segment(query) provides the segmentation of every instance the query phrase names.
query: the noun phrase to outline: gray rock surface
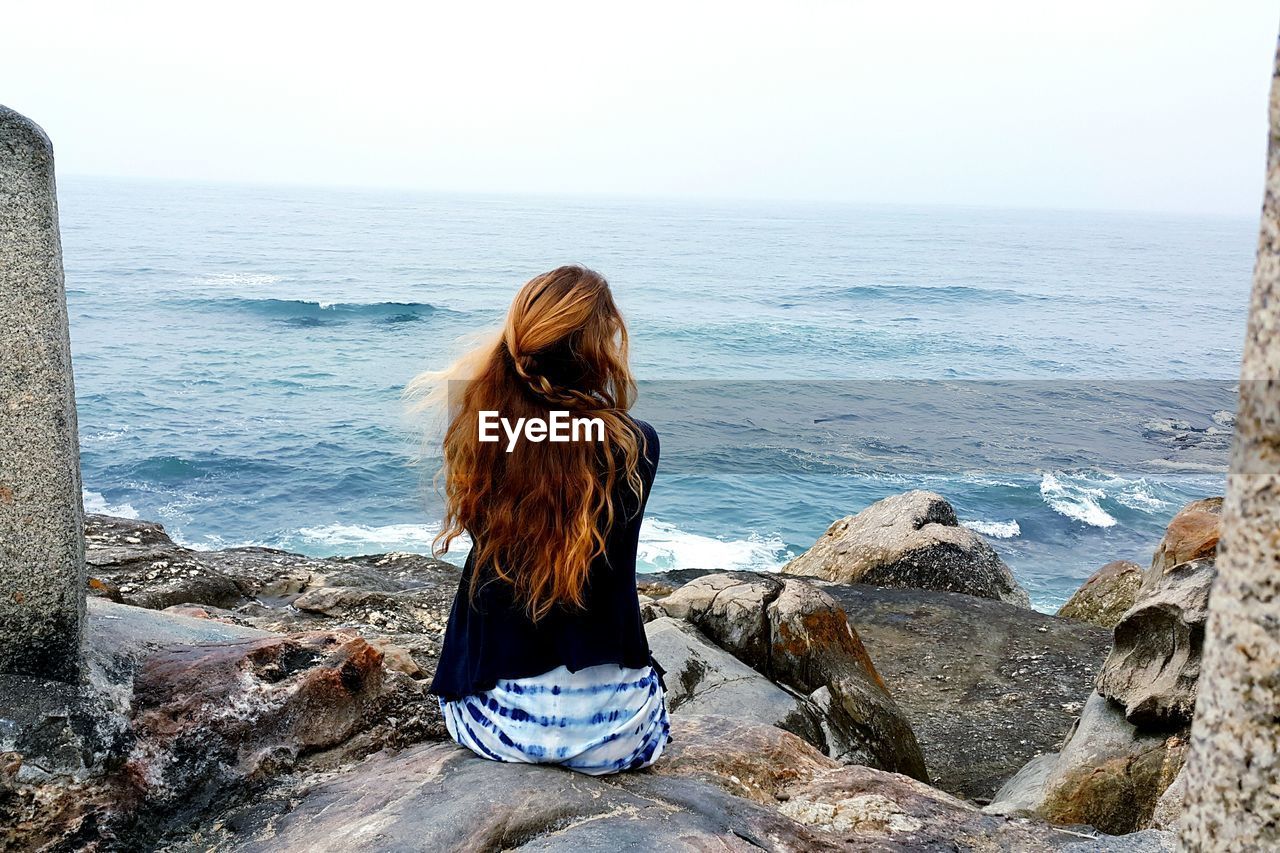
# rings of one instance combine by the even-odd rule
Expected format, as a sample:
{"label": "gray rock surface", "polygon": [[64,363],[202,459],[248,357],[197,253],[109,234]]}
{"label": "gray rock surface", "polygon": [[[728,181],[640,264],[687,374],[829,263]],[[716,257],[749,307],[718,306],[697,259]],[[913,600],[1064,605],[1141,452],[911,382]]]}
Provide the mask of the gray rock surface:
{"label": "gray rock surface", "polygon": [[1137,564],[1121,559],[1106,564],[1091,575],[1063,606],[1057,612],[1057,616],[1080,620],[1106,628],[1114,628],[1126,611],[1134,604],[1143,580],[1143,571]]}
{"label": "gray rock surface", "polygon": [[761,674],[710,642],[688,623],[662,616],[648,623],[646,629],[652,655],[666,672],[667,706],[671,715],[731,715],[743,721],[777,726],[793,732],[809,741],[821,743],[821,730],[812,721],[801,699],[774,684]]}
{"label": "gray rock surface", "polygon": [[953,508],[940,494],[917,490],[879,500],[858,514],[836,520],[811,548],[782,568],[784,573],[804,575],[845,584],[854,583],[952,591],[1029,607],[1029,597],[991,546],[979,534],[959,524]]}
{"label": "gray rock surface", "polygon": [[436,705],[425,697],[422,684],[387,667],[381,651],[352,632],[316,632],[287,636],[207,619],[196,619],[94,599],[87,607],[85,681],[76,685],[26,676],[0,675],[0,754],[0,849],[144,849],[175,821],[198,820],[202,814],[294,768],[323,769],[346,763],[382,748],[445,736]]}
{"label": "gray rock surface", "polygon": [[1110,633],[1093,625],[1061,619],[1005,603],[955,593],[833,584],[821,587],[843,606],[877,669],[914,730],[922,748],[932,783],[947,792],[986,803],[1005,780],[1036,755],[1057,750],[1067,729],[1078,716],[1109,645]]}
{"label": "gray rock surface", "polygon": [[238,548],[200,552],[175,544],[160,524],[91,514],[85,524],[91,593],[119,602],[157,609],[193,606],[210,617],[277,632],[354,628],[368,639],[383,638],[412,654],[417,663],[432,670],[460,574],[454,565],[417,554],[389,554],[333,559],[313,558],[267,548]]}
{"label": "gray rock surface", "polygon": [[[1133,603],[1114,628],[1114,640],[1076,728],[1069,734],[1061,752],[1024,767],[997,795],[999,811],[1031,812],[1056,823],[1085,823],[1112,833],[1128,833],[1151,826],[1162,796],[1183,765],[1197,691],[1209,597],[1216,573],[1214,561],[1218,540],[1219,500],[1209,499],[1190,503],[1171,519]],[[1158,826],[1169,827],[1182,798],[1166,798]],[[1188,554],[1201,556],[1188,562],[1173,563],[1174,558]]]}
{"label": "gray rock surface", "polygon": [[41,128],[21,115],[0,105],[0,346],[4,347],[0,356],[0,672],[73,680],[77,677],[84,604],[85,575],[78,437],[58,220],[52,146]]}

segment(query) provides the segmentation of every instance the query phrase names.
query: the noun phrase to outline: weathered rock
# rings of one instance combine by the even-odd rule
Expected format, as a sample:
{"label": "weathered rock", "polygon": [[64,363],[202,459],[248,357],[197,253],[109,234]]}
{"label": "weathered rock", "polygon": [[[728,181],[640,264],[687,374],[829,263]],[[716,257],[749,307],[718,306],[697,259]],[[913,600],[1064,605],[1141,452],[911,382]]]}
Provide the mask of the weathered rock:
{"label": "weathered rock", "polygon": [[96,845],[141,847],[170,821],[192,818],[211,805],[236,796],[294,767],[328,768],[386,747],[446,736],[436,704],[425,697],[421,683],[385,667],[382,653],[353,633],[315,633],[286,637],[209,619],[196,619],[93,599],[87,622],[85,683],[77,687],[36,679],[1,684],[6,694],[21,700],[0,706],[0,840],[4,846],[78,848]]}
{"label": "weathered rock", "polygon": [[[745,725],[728,720],[691,717],[682,728],[686,752],[646,772],[592,778],[553,767],[490,763],[450,744],[416,747],[394,755],[378,754],[340,774],[279,789],[227,814],[200,833],[177,839],[167,848],[175,851],[344,850],[537,850],[550,851],[617,850],[918,851],[922,850],[1131,851],[1142,853],[1169,850],[1167,834],[1111,839],[991,815],[907,777],[855,765],[837,765],[791,735],[774,727]],[[768,755],[799,760],[800,771],[790,780],[773,772]]]}
{"label": "weathered rock", "polygon": [[1150,569],[1146,573],[1144,587],[1155,583],[1161,574],[1179,564],[1196,560],[1214,561],[1219,541],[1223,498],[1212,497],[1187,503],[1171,520],[1161,541],[1155,551]]}
{"label": "weathered rock", "polygon": [[654,659],[666,670],[667,708],[672,715],[730,715],[742,721],[778,726],[794,733],[812,743],[825,745],[821,726],[814,718],[814,712],[800,697],[786,691],[727,652],[713,645],[690,624],[663,616],[647,624],[646,631]]}
{"label": "weathered rock", "polygon": [[1277,605],[1280,601],[1280,50],[1273,61],[1269,108],[1269,138],[1261,223],[1239,383],[1239,401],[1223,517],[1219,575],[1213,592],[1201,683],[1195,715],[1192,756],[1187,773],[1187,809],[1180,825],[1180,841],[1187,850],[1280,850],[1280,638]]}
{"label": "weathered rock", "polygon": [[768,805],[776,805],[788,787],[799,782],[806,782],[821,774],[842,766],[839,762],[825,755],[808,742],[774,726],[747,721],[736,716],[675,714],[671,719],[671,741],[651,771],[657,775],[689,777],[707,782],[738,796]]}
{"label": "weathered rock", "polygon": [[835,521],[810,549],[783,567],[783,573],[805,575],[846,584],[856,582],[891,587],[905,587],[952,591],[1029,607],[1029,598],[1006,565],[982,536],[959,524],[952,506],[937,493],[917,490],[883,499],[857,514]]}
{"label": "weathered rock", "polygon": [[668,614],[689,621],[723,648],[771,680],[807,698],[807,706],[825,733],[825,743],[819,743],[831,756],[928,779],[923,757],[909,723],[893,700],[842,609],[831,597],[807,582],[754,573],[730,573],[704,576],[673,592],[659,604]]}
{"label": "weathered rock", "polygon": [[1065,733],[1082,708],[1081,698],[1091,692],[1098,668],[1108,650],[1110,633],[1090,624],[1057,618],[1001,602],[946,592],[827,584],[822,586],[843,608],[921,744],[932,783],[947,792],[985,803],[1005,780],[1036,755],[1057,750]]}
{"label": "weathered rock", "polygon": [[1172,832],[1176,832],[1185,808],[1187,797],[1187,768],[1184,760],[1182,767],[1177,772],[1173,780],[1157,800],[1150,822],[1151,828]]}
{"label": "weathered rock", "polygon": [[374,848],[387,851],[540,850],[582,851],[587,850],[836,850],[838,839],[790,821],[773,809],[729,794],[696,780],[636,773],[596,778],[557,768],[487,762],[450,743],[411,748],[393,756],[380,754],[333,778],[253,804],[176,849],[253,851],[280,850],[343,851]]}
{"label": "weathered rock", "polygon": [[1084,583],[1056,613],[1060,617],[1076,619],[1107,628],[1113,628],[1124,614],[1135,602],[1138,591],[1142,584],[1143,572],[1138,565],[1128,561],[1116,560],[1103,566],[1087,579]]}
{"label": "weathered rock", "polygon": [[1137,602],[1115,627],[1113,649],[1104,663],[1097,682],[1097,692],[1124,705],[1126,718],[1133,724],[1148,727],[1167,726],[1176,727],[1190,723],[1195,702],[1201,663],[1210,589],[1217,574],[1213,561],[1196,561],[1178,564],[1161,571],[1150,585],[1145,585]]}
{"label": "weathered rock", "polygon": [[[1018,785],[1009,785],[1001,791],[1002,800],[992,804],[989,810],[1002,813],[1031,812],[1056,824],[1085,824],[1112,834],[1129,833],[1149,826],[1157,801],[1182,765],[1187,743],[1186,733],[1144,732],[1126,721],[1120,709],[1095,692],[1088,700],[1078,724],[1053,762],[1037,758],[1037,768],[1025,768]],[[1037,793],[1037,774],[1049,766]]]}
{"label": "weathered rock", "polygon": [[48,138],[35,123],[7,107],[0,106],[0,342],[0,584],[0,672],[70,680],[77,678],[85,594],[85,570],[77,425],[55,185],[53,149]]}
{"label": "weathered rock", "polygon": [[846,849],[907,850],[952,849],[1049,850],[1172,850],[1171,835],[1158,833],[1124,839],[1092,838],[1078,831],[1061,831],[1023,820],[1006,820],[979,812],[970,804],[907,777],[857,765],[844,765],[823,755],[807,743],[775,727],[746,723],[723,717],[694,716],[673,718],[673,740],[662,760],[648,772],[661,776],[680,776],[711,784],[729,793],[767,805],[776,805],[780,813],[808,826],[838,836]]}
{"label": "weathered rock", "polygon": [[283,633],[354,628],[371,641],[383,637],[425,666],[436,659],[460,574],[458,567],[423,555],[397,553],[347,558],[313,558],[258,546],[214,551],[195,551],[175,544],[159,524],[92,514],[85,523],[91,574],[90,591],[113,600],[156,609],[189,606],[201,607],[212,617]]}

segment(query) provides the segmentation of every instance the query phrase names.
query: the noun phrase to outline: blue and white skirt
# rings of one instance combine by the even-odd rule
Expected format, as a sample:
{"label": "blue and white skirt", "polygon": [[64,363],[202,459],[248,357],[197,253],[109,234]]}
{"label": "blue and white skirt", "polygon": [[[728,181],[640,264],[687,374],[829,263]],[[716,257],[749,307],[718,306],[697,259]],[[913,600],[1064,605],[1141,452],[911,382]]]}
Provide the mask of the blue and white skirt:
{"label": "blue and white skirt", "polygon": [[601,775],[648,766],[658,759],[670,736],[662,682],[652,666],[634,670],[607,663],[571,673],[564,665],[535,677],[500,680],[493,689],[454,701],[439,701],[449,733],[454,740],[484,758],[509,762],[558,764],[590,775]]}

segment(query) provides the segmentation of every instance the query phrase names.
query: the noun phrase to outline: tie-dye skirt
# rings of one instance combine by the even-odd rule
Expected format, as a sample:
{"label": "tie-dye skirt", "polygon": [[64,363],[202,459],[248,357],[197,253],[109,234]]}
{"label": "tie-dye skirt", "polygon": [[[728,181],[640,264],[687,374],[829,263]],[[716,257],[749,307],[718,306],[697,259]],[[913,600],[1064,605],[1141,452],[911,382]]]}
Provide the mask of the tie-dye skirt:
{"label": "tie-dye skirt", "polygon": [[614,665],[598,665],[572,673],[564,666],[535,677],[501,680],[493,689],[458,700],[439,702],[451,738],[482,757],[500,761],[528,763],[555,763],[593,776],[646,767],[658,759],[670,736],[662,682],[653,667],[630,669]]}

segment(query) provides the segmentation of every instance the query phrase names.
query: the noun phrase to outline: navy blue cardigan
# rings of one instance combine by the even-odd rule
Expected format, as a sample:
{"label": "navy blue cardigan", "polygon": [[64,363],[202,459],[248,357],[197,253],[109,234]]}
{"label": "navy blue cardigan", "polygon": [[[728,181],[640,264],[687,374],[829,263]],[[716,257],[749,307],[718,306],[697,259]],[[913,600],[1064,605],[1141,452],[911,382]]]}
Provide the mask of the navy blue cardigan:
{"label": "navy blue cardigan", "polygon": [[532,677],[565,665],[571,672],[607,662],[634,669],[652,664],[635,587],[635,568],[639,530],[659,459],[659,439],[651,425],[635,420],[646,444],[639,472],[645,489],[639,500],[625,482],[619,482],[614,493],[615,521],[606,536],[604,552],[590,565],[583,608],[558,605],[536,623],[529,619],[522,603],[515,601],[513,587],[504,581],[481,583],[473,599],[469,594],[477,569],[469,555],[454,599],[440,657],[430,691],[448,701],[493,688],[499,679]]}

